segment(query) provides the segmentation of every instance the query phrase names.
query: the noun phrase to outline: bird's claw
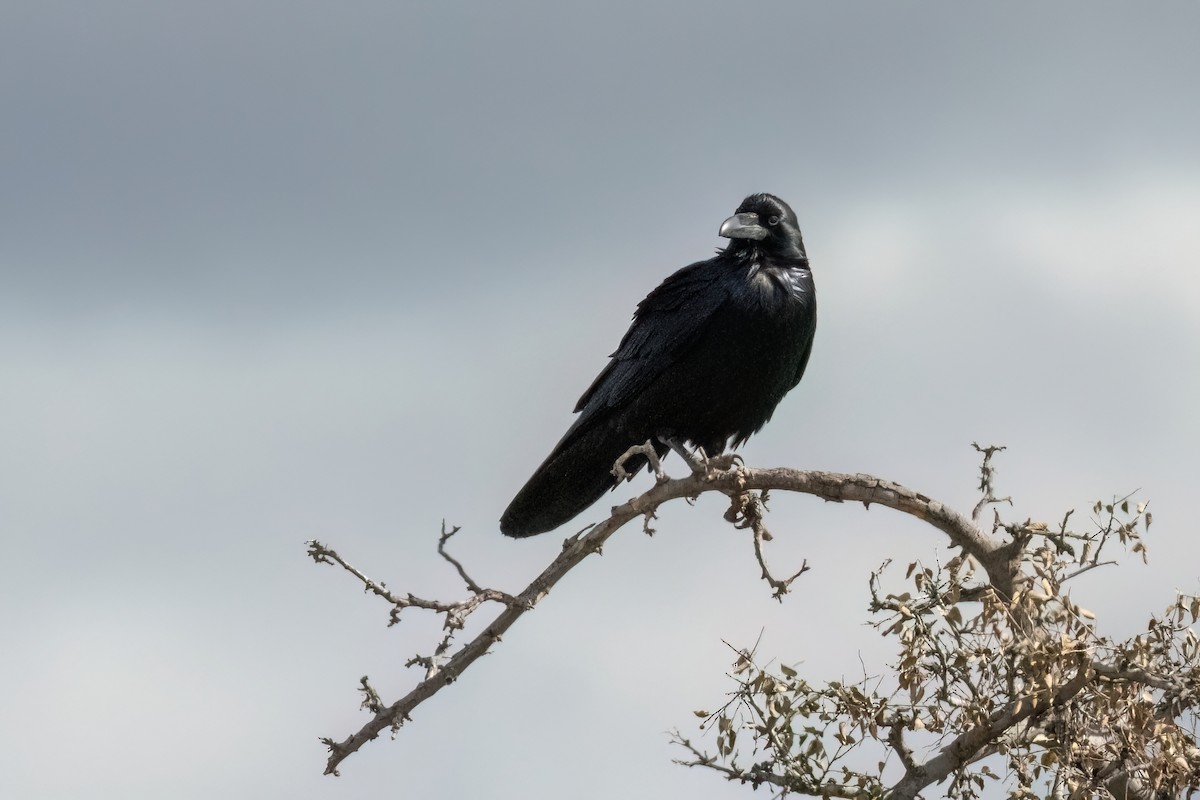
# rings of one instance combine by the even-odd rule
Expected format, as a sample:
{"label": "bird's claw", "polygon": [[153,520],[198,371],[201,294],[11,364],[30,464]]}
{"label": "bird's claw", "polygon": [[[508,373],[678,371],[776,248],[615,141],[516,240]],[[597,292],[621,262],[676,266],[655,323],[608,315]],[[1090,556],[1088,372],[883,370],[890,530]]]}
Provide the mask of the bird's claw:
{"label": "bird's claw", "polygon": [[661,463],[651,441],[647,440],[644,444],[631,446],[616,460],[611,471],[617,482],[632,480],[637,471],[630,473],[624,468],[624,464],[631,458],[637,455],[642,455],[648,460],[651,471],[654,473],[657,483],[664,483],[669,479],[662,470]]}
{"label": "bird's claw", "polygon": [[742,467],[746,464],[740,454],[734,453],[725,453],[714,456],[708,460],[709,471],[725,471],[735,467]]}
{"label": "bird's claw", "polygon": [[717,473],[726,471],[734,467],[744,467],[744,461],[740,455],[735,453],[722,453],[709,457],[703,447],[697,447],[694,452],[690,451],[678,440],[671,438],[661,438],[667,445],[686,462],[693,474],[700,475],[710,478]]}

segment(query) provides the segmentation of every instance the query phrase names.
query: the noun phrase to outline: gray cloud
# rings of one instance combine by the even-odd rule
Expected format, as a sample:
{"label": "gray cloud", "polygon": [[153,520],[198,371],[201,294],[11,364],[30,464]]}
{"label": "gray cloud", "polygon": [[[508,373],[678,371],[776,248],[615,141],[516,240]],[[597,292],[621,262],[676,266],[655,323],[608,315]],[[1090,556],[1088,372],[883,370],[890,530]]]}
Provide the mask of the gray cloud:
{"label": "gray cloud", "polygon": [[637,300],[673,269],[712,252],[717,224],[748,191],[778,191],[798,209],[816,271],[823,313],[810,375],[746,452],[753,463],[878,472],[960,505],[973,501],[973,438],[1006,442],[1000,477],[1021,515],[1050,518],[1109,493],[1141,488],[1157,509],[1149,570],[1132,564],[1075,590],[1117,629],[1130,628],[1197,580],[1188,530],[1200,387],[1196,215],[1200,194],[1194,5],[823,6],[799,3],[565,6],[535,4],[213,3],[189,7],[127,2],[81,7],[30,3],[1,12],[0,53],[6,125],[0,127],[0,524],[7,548],[0,583],[11,657],[0,664],[1,748],[14,757],[0,781],[5,796],[209,797],[230,791],[318,798],[397,789],[418,797],[660,794],[734,798],[744,790],[672,766],[662,732],[724,694],[725,640],[747,645],[765,625],[764,652],[833,678],[886,651],[860,624],[864,573],[888,556],[937,558],[945,543],[894,515],[777,497],[777,561],[814,563],[783,607],[758,586],[747,543],[719,522],[719,502],[666,510],[654,540],[631,531],[570,579],[487,660],[390,742],[373,742],[336,781],[320,777],[322,735],[341,736],[359,724],[353,686],[365,671],[391,694],[410,684],[402,664],[436,627],[415,617],[398,631],[342,577],[304,563],[302,540],[321,536],[393,585],[435,595],[457,589],[431,550],[442,517],[464,526],[459,550],[485,580],[515,589],[553,555],[557,541],[503,541],[494,528],[499,511],[570,420],[569,409],[615,345]]}

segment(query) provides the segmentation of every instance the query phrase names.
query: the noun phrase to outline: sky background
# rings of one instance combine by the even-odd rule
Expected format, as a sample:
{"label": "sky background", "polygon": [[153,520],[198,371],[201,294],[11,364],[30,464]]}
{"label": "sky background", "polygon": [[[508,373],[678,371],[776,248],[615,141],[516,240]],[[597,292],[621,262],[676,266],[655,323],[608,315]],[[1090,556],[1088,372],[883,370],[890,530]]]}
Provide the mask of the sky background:
{"label": "sky background", "polygon": [[[721,705],[733,643],[797,666],[814,681],[881,669],[892,649],[865,626],[867,573],[882,560],[948,559],[945,537],[887,509],[829,505],[802,495],[773,500],[771,559],[781,573],[806,558],[812,567],[781,606],[759,580],[748,536],[722,523],[720,498],[665,509],[653,540],[631,527],[571,575],[461,680],[420,708],[394,741],[376,740],[344,763],[342,778],[323,777],[322,735],[342,739],[363,724],[356,680],[367,673],[389,703],[420,677],[402,662],[433,647],[438,620],[416,614],[389,630],[386,605],[362,594],[348,575],[307,560],[303,541],[317,537],[393,589],[460,598],[461,583],[433,551],[442,518],[464,529],[451,548],[482,583],[517,592],[555,556],[561,534],[512,542],[497,532],[499,513],[571,421],[570,409],[620,340],[636,302],[673,270],[712,254],[719,224],[749,192],[773,191],[797,209],[817,281],[821,321],[807,376],[743,453],[750,464],[874,473],[967,510],[975,501],[976,441],[1002,444],[998,491],[1015,496],[1011,518],[1058,520],[1067,509],[1136,490],[1155,512],[1148,567],[1128,563],[1080,578],[1072,595],[1111,633],[1127,635],[1198,581],[1195,504],[1200,446],[1200,101],[1200,7],[1193,3],[836,3],[210,2],[7,3],[0,12],[0,631],[0,796],[18,798],[356,798],[379,794],[425,798],[747,797],[749,789],[670,764],[669,728],[696,735],[693,710]],[[602,518],[603,502],[569,529]]]}

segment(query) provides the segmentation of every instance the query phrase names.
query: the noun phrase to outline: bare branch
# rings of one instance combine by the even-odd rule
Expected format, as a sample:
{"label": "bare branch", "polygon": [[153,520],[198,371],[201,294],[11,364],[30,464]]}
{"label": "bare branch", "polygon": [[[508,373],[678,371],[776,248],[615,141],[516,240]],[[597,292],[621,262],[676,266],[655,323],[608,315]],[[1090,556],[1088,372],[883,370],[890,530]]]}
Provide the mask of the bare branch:
{"label": "bare branch", "polygon": [[753,533],[754,552],[761,571],[762,578],[772,587],[774,597],[781,602],[783,598],[789,591],[792,583],[810,569],[806,560],[802,563],[801,567],[796,573],[785,579],[777,579],[768,568],[763,550],[763,543],[772,540],[773,536],[766,527],[764,519],[765,505],[767,493],[744,492],[731,496],[731,505],[723,517],[740,529],[750,528]]}
{"label": "bare branch", "polygon": [[382,701],[376,690],[370,685],[368,676],[363,676],[360,680],[360,690],[364,698],[359,707],[372,713],[377,713],[382,707]]}
{"label": "bare branch", "polygon": [[1007,502],[1011,505],[1012,501],[1011,497],[997,498],[994,494],[995,469],[991,464],[991,459],[995,453],[1004,451],[1007,447],[1001,446],[993,446],[983,447],[972,441],[973,448],[984,456],[980,468],[981,476],[979,488],[982,496],[972,512],[972,521],[978,525],[983,511],[987,505]]}
{"label": "bare branch", "polygon": [[466,572],[462,564],[448,553],[446,546],[449,539],[459,532],[460,526],[455,526],[447,532],[445,519],[442,519],[441,534],[438,541],[437,552],[454,567],[470,591],[477,594],[482,594],[485,590],[476,583]]}
{"label": "bare branch", "polygon": [[[474,591],[478,587],[453,559],[449,559],[474,594],[460,604],[425,601],[410,594],[402,598],[364,575],[319,542],[309,542],[309,555],[319,563],[336,563],[358,578],[367,589],[393,604],[393,622],[403,607],[416,606],[447,614],[447,627],[461,628],[464,617],[489,600],[506,607],[485,629],[435,669],[429,668],[439,654],[414,662],[426,666],[428,676],[403,697],[379,709],[359,731],[342,740],[322,739],[330,749],[325,774],[337,774],[342,761],[388,728],[397,729],[419,705],[460,676],[464,670],[486,653],[522,615],[539,603],[566,573],[592,553],[598,553],[608,538],[629,521],[644,515],[648,520],[662,503],[715,490],[732,496],[756,489],[800,492],[835,502],[849,501],[882,505],[922,519],[947,534],[953,543],[972,556],[988,571],[1005,577],[1009,575],[1008,555],[1001,552],[997,542],[952,508],[894,482],[872,476],[777,468],[760,470],[743,467],[736,459],[711,459],[705,472],[662,481],[646,492],[612,509],[609,518],[567,539],[560,554],[516,597],[493,590]],[[452,532],[443,536],[441,551]],[[786,586],[792,579],[778,582]]]}
{"label": "bare branch", "polygon": [[1092,562],[1066,575],[1062,578],[1062,582],[1065,583],[1093,569],[1104,566],[1116,565],[1118,562],[1114,560],[1099,562]]}
{"label": "bare branch", "polygon": [[478,588],[466,575],[459,564],[444,551],[444,543],[458,528],[446,534],[443,526],[443,537],[439,543],[438,551],[458,568],[461,575],[475,593],[466,600],[458,602],[447,602],[423,599],[410,593],[401,596],[387,589],[386,584],[374,581],[344,559],[335,551],[315,540],[308,541],[308,554],[316,563],[335,564],[356,577],[364,586],[364,590],[382,598],[393,605],[390,615],[389,626],[397,624],[400,620],[400,614],[404,609],[413,607],[445,614],[445,628],[453,630],[462,629],[466,618],[485,602],[494,602],[509,606],[521,602],[516,598],[500,590]]}

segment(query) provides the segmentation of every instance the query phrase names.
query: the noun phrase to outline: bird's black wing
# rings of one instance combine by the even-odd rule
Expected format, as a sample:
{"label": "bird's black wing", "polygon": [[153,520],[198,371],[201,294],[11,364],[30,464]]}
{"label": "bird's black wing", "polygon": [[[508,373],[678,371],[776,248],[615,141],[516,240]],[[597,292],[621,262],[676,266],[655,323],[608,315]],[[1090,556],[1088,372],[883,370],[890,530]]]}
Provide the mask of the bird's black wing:
{"label": "bird's black wing", "polygon": [[575,409],[580,415],[568,433],[568,437],[577,429],[585,427],[595,418],[605,416],[605,411],[622,408],[648,387],[697,343],[706,323],[728,299],[722,281],[723,269],[719,257],[681,268],[646,296],[638,305],[633,322],[606,366],[580,398]]}
{"label": "bird's black wing", "polygon": [[[727,300],[727,289],[719,279],[726,264],[713,264],[716,259],[687,266],[666,279],[638,305],[634,320],[608,364],[582,396],[576,408],[580,415],[509,505],[501,518],[501,530],[509,536],[524,537],[554,529],[592,504],[616,484],[611,471],[614,460],[637,439],[656,435],[646,428],[645,412],[636,410],[637,400],[655,391],[655,383],[689,356],[699,345],[705,325]],[[649,462],[641,455],[630,458],[624,465],[632,475]],[[661,457],[666,451],[665,443],[654,446]]]}

